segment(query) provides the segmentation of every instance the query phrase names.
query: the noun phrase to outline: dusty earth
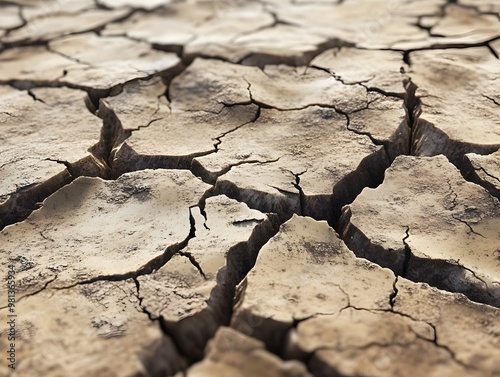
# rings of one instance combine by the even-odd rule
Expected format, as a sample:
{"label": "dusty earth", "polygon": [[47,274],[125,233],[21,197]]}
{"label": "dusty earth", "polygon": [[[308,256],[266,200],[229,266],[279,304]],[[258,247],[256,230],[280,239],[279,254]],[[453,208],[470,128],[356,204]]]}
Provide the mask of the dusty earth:
{"label": "dusty earth", "polygon": [[0,0],[0,245],[2,286],[0,290],[0,376],[24,377],[253,376],[500,376],[500,2],[496,0],[263,0],[255,1],[81,0]]}

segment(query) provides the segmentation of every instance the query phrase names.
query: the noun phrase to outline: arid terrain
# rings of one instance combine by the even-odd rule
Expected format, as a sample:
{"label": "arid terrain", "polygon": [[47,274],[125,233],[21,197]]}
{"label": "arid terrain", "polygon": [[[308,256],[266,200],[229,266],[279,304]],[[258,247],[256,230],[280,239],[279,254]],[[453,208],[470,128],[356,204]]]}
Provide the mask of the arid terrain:
{"label": "arid terrain", "polygon": [[500,0],[473,0],[0,0],[0,303],[0,377],[329,377],[334,376],[379,377],[500,377]]}

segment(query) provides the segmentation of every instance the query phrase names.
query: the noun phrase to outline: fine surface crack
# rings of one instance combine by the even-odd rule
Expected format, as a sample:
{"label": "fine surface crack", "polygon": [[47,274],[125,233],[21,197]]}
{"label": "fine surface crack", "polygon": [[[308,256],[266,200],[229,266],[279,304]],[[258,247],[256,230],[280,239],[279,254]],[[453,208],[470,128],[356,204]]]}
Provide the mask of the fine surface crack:
{"label": "fine surface crack", "polygon": [[405,233],[405,236],[402,241],[404,245],[404,254],[405,256],[403,264],[402,273],[401,277],[406,277],[408,273],[408,269],[410,261],[413,255],[410,247],[407,242],[407,240],[410,236],[410,229],[407,225]]}

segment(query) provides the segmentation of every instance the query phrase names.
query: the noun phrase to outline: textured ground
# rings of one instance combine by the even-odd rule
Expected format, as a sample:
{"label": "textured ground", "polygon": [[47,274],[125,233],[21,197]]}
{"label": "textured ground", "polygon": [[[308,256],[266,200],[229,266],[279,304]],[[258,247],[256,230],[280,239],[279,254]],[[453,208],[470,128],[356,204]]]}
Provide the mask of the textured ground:
{"label": "textured ground", "polygon": [[15,366],[5,358],[11,347],[7,284],[0,289],[0,376],[39,377],[284,376],[500,376],[500,2],[493,0],[261,0],[257,1],[79,0],[0,0],[0,272],[3,280],[15,275]]}

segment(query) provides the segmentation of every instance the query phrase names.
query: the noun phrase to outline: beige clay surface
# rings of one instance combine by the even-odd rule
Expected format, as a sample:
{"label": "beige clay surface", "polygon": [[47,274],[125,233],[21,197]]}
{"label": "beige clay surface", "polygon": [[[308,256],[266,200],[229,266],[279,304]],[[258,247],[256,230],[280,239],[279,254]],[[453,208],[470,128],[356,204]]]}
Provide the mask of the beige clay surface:
{"label": "beige clay surface", "polygon": [[422,377],[500,377],[500,4],[493,0],[9,0],[0,0],[0,325],[0,377],[257,377]]}

